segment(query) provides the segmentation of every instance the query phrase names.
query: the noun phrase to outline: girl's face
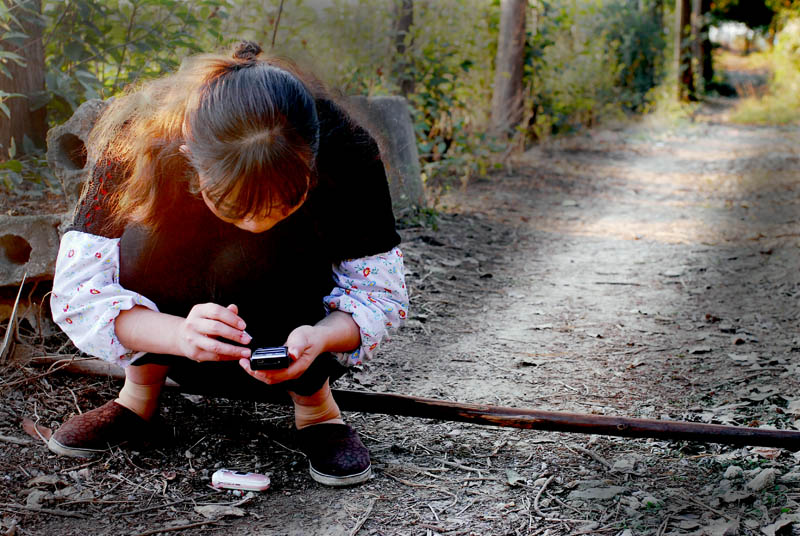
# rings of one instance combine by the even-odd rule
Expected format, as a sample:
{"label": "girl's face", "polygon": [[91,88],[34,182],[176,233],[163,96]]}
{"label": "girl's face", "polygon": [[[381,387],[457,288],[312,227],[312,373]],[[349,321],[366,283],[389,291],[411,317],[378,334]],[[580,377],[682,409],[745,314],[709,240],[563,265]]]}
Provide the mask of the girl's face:
{"label": "girl's face", "polygon": [[259,214],[249,215],[241,219],[231,219],[222,214],[207,195],[205,191],[201,191],[202,198],[209,209],[214,215],[223,221],[232,224],[238,228],[253,233],[260,233],[269,230],[281,221],[288,217],[300,208],[305,200],[304,198],[298,205],[288,208],[283,208],[273,207],[268,214]]}

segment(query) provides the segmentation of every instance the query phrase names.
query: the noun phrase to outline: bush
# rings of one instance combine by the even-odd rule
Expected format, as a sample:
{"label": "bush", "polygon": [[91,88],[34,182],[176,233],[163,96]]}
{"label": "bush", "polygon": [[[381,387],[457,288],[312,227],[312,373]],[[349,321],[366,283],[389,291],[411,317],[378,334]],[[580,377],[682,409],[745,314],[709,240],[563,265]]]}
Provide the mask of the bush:
{"label": "bush", "polygon": [[784,20],[783,29],[776,35],[775,44],[772,50],[765,54],[772,70],[767,93],[760,97],[750,97],[742,100],[731,115],[731,119],[737,122],[752,124],[788,124],[800,121],[800,15],[793,13]]}
{"label": "bush", "polygon": [[545,1],[538,18],[542,22],[530,41],[532,49],[529,85],[533,88],[530,99],[535,110],[531,121],[536,138],[567,132],[607,119],[618,118],[629,112],[641,111],[646,105],[648,92],[662,81],[664,76],[663,59],[666,46],[663,31],[663,21],[649,10],[640,10],[637,2],[626,0],[606,0],[594,3],[577,3],[565,0]]}

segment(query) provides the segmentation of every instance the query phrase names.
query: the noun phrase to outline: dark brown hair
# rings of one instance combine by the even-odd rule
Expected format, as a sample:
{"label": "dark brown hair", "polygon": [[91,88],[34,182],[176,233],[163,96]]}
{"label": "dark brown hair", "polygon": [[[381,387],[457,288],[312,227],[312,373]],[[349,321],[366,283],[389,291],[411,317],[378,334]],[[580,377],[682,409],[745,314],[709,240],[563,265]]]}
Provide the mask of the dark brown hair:
{"label": "dark brown hair", "polygon": [[314,99],[325,96],[325,90],[313,75],[301,71],[288,60],[275,58],[259,59],[260,47],[253,42],[240,42],[232,55],[206,54],[187,58],[177,72],[150,82],[111,102],[89,136],[90,159],[104,158],[122,166],[124,179],[112,197],[112,225],[136,222],[157,228],[165,222],[177,199],[189,192],[204,191],[222,214],[233,219],[256,214],[267,214],[273,208],[291,208],[302,202],[315,180],[314,164],[320,129]]}

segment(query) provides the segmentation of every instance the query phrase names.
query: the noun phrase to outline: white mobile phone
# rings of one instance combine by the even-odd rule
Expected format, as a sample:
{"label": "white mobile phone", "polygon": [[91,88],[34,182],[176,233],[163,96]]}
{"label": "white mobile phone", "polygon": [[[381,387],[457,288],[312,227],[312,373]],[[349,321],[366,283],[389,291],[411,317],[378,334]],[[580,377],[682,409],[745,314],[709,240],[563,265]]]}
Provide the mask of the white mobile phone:
{"label": "white mobile phone", "polygon": [[263,474],[248,472],[241,472],[224,469],[220,469],[213,473],[211,482],[213,487],[221,489],[235,489],[257,491],[263,491],[269,488],[271,482],[268,476]]}

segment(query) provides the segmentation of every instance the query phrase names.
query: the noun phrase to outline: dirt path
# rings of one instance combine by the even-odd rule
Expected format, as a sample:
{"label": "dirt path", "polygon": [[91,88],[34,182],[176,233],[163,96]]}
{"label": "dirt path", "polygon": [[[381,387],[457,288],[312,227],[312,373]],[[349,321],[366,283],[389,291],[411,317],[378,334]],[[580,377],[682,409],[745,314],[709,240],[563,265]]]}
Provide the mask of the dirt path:
{"label": "dirt path", "polygon": [[[800,417],[798,311],[800,243],[800,134],[796,129],[731,127],[718,110],[704,120],[679,126],[641,125],[572,138],[524,154],[510,175],[495,176],[444,196],[438,226],[409,227],[402,232],[412,294],[412,316],[389,350],[341,386],[521,407],[788,428]],[[53,457],[38,444],[20,448],[0,441],[0,471],[7,482],[0,494],[3,523],[19,522],[18,534],[132,534],[204,521],[192,508],[202,503],[231,503],[238,499],[210,491],[207,478],[216,465],[271,473],[274,488],[241,506],[246,515],[171,534],[355,535],[760,534],[778,530],[799,533],[800,459],[787,451],[510,430],[354,413],[349,415],[372,451],[376,478],[355,489],[332,491],[311,483],[291,440],[289,415],[283,408],[169,394],[164,417],[177,433],[174,443],[148,452],[117,452],[88,467]],[[112,382],[54,375],[3,392],[0,434],[23,438],[19,421],[38,414],[42,423],[61,422],[77,405],[85,410],[112,395]],[[58,475],[60,482],[39,487],[62,496],[43,498],[42,506],[88,516],[83,520],[8,507],[8,503],[24,504],[35,475]],[[145,512],[125,513],[171,503]]]}

